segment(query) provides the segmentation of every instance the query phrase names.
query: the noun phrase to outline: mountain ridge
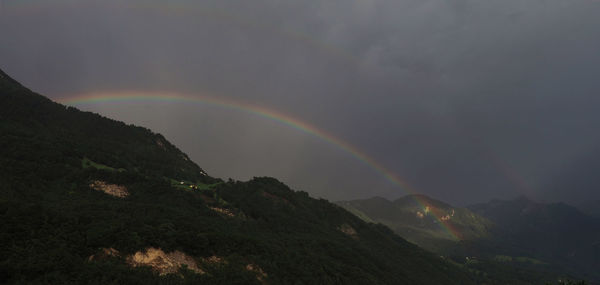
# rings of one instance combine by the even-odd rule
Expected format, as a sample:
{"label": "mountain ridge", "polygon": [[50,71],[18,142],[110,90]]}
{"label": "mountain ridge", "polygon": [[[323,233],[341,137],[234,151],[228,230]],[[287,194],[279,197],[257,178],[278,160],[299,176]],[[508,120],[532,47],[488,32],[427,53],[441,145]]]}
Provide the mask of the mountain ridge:
{"label": "mountain ridge", "polygon": [[[379,197],[358,200],[340,201],[335,203],[354,213],[358,213],[361,218],[365,216],[368,220],[379,222],[388,226],[405,238],[430,250],[436,251],[439,240],[451,240],[472,239],[487,236],[487,229],[490,225],[489,221],[475,215],[465,208],[456,207],[423,194],[411,194],[396,199],[392,201]],[[478,227],[472,227],[476,223]]]}
{"label": "mountain ridge", "polygon": [[[537,272],[552,272],[574,276],[579,276],[595,282],[600,280],[596,270],[600,253],[600,224],[597,219],[586,215],[574,207],[563,203],[539,203],[526,196],[519,196],[509,200],[493,199],[488,202],[471,205],[462,208],[453,206],[425,195],[408,195],[391,201],[380,197],[338,202],[336,203],[366,221],[387,225],[398,234],[408,240],[439,254],[451,257],[458,262],[473,260],[485,263],[489,263],[489,267],[500,266],[500,271],[525,269]],[[460,229],[481,229],[480,234],[461,235]],[[426,222],[424,212],[431,212],[435,217]],[[454,231],[459,239],[452,239],[452,234],[446,234],[446,231]],[[449,224],[457,220],[461,223]],[[530,271],[531,276],[537,274]],[[446,225],[437,224],[438,221]]]}
{"label": "mountain ridge", "polygon": [[[142,127],[137,127],[58,104],[24,87],[0,71],[0,220],[0,280],[7,284],[34,283],[71,284],[85,283],[154,284],[287,284],[291,283],[386,284],[476,284],[472,275],[455,264],[408,242],[382,226],[366,223],[345,210],[322,199],[311,198],[306,192],[294,191],[274,178],[256,178],[245,182],[212,178],[162,136]],[[150,256],[156,253],[169,259],[179,257],[188,267],[159,270],[163,266]]]}
{"label": "mountain ridge", "polygon": [[493,232],[496,239],[502,241],[507,252],[513,251],[517,254],[526,254],[531,257],[564,267],[571,274],[581,276],[596,282],[600,281],[600,275],[597,270],[600,266],[600,220],[583,213],[576,208],[565,203],[544,203],[536,202],[526,197],[519,197],[511,200],[495,200],[470,206],[469,209],[493,221],[495,225]]}

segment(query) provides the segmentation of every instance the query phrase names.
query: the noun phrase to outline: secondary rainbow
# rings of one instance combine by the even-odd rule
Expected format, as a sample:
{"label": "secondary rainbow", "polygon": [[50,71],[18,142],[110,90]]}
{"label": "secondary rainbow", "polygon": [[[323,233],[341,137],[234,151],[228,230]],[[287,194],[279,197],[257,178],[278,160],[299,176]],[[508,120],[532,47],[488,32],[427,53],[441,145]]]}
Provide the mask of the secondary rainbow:
{"label": "secondary rainbow", "polygon": [[[418,193],[406,182],[362,151],[350,144],[325,131],[291,116],[260,106],[244,102],[230,100],[216,97],[197,94],[191,95],[168,92],[117,91],[119,92],[96,92],[57,99],[58,102],[68,105],[78,105],[123,102],[157,102],[180,103],[191,103],[212,105],[234,110],[262,117],[282,124],[314,136],[348,153],[380,174],[388,180],[392,184],[401,188],[410,194]],[[441,227],[449,233],[452,238],[459,240],[461,235],[453,228],[451,224],[440,219],[440,214],[433,213],[433,216]],[[415,200],[424,209],[428,206],[426,202],[422,201],[415,195],[411,195]]]}

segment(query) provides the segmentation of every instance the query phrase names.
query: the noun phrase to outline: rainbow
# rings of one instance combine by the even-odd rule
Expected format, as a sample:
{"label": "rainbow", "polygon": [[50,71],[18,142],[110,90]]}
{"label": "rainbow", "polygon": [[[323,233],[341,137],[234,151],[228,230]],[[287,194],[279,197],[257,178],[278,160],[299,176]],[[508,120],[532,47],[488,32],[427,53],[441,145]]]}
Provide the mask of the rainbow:
{"label": "rainbow", "polygon": [[[204,104],[221,107],[258,116],[270,120],[274,121],[318,138],[348,153],[358,160],[382,175],[387,180],[392,184],[403,189],[410,194],[419,193],[402,179],[384,166],[365,153],[354,146],[319,128],[293,117],[268,108],[248,103],[210,96],[200,95],[191,95],[167,92],[118,91],[120,92],[97,92],[57,99],[57,101],[66,105],[79,105],[105,103],[132,102],[157,102],[180,103],[189,103]],[[453,240],[460,240],[460,234],[451,224],[441,219],[441,214],[432,210],[432,215],[436,221],[450,236]],[[420,206],[424,209],[427,207],[435,209],[417,195],[411,195]]]}
{"label": "rainbow", "polygon": [[[120,92],[98,92],[62,98],[57,101],[67,105],[76,105],[104,103],[147,101],[151,102],[192,103],[214,105],[247,113],[275,121],[316,137],[348,153],[386,178],[390,183],[403,189],[410,194],[418,193],[409,184],[369,156],[352,145],[325,131],[293,117],[276,111],[252,104],[208,96],[189,95],[167,92],[153,92],[122,91]],[[128,8],[156,10],[168,14],[195,16],[200,16],[231,23],[237,26],[256,29],[278,36],[288,38],[341,60],[352,65],[362,66],[361,61],[349,52],[315,38],[303,32],[271,26],[261,22],[230,13],[224,10],[208,9],[182,1],[161,2],[155,1],[141,3],[119,3],[124,7]],[[17,13],[43,13],[46,3],[41,1],[31,0],[4,3],[0,2],[0,9],[10,9]],[[440,219],[440,214],[432,213],[438,224],[444,228],[453,239],[460,240],[458,231],[454,230],[451,225]],[[426,201],[412,195],[417,203],[424,209],[428,206]],[[76,3],[76,1],[64,0],[65,3]]]}

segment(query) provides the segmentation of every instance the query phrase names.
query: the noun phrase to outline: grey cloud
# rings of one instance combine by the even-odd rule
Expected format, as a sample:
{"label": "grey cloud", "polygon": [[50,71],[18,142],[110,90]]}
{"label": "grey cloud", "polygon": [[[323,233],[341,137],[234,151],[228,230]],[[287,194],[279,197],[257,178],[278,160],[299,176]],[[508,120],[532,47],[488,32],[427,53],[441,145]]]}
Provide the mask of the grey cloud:
{"label": "grey cloud", "polygon": [[[0,63],[3,69],[31,88],[54,98],[96,90],[164,90],[189,93],[205,93],[271,108],[310,123],[356,146],[411,184],[416,190],[460,205],[496,197],[504,198],[524,193],[539,199],[571,199],[567,187],[549,187],[557,173],[568,173],[582,157],[594,152],[600,140],[597,110],[600,71],[599,2],[583,0],[481,1],[467,0],[247,1],[62,1],[21,4],[17,1],[3,1],[0,12]],[[388,182],[378,173],[336,146],[280,124],[246,114],[202,106],[148,104],[81,106],[118,119],[138,123],[164,133],[203,167],[216,176],[244,179],[257,175],[271,175],[318,196],[337,200],[377,195],[396,197],[407,193]],[[598,193],[584,189],[577,199],[588,196],[599,199]]]}

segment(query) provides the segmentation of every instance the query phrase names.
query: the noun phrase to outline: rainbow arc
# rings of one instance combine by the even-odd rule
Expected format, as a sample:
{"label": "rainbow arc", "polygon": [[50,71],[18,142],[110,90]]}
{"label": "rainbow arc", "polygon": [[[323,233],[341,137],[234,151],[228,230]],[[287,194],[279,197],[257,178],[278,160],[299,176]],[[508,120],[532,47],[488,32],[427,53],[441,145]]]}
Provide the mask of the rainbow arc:
{"label": "rainbow arc", "polygon": [[[117,92],[96,92],[58,99],[57,101],[64,104],[76,106],[93,104],[108,103],[131,102],[178,103],[190,103],[216,106],[257,116],[279,123],[305,133],[316,137],[327,143],[336,147],[342,151],[349,154],[381,175],[392,184],[404,190],[409,194],[419,193],[405,181],[371,157],[351,144],[326,131],[301,120],[280,112],[260,106],[244,102],[197,94],[191,95],[167,92],[119,91]],[[455,240],[460,240],[460,233],[451,226],[453,225],[446,220],[441,219],[441,214],[435,211],[430,212],[440,226]],[[420,206],[424,209],[427,207],[431,208],[425,200],[416,195],[411,195]]]}

